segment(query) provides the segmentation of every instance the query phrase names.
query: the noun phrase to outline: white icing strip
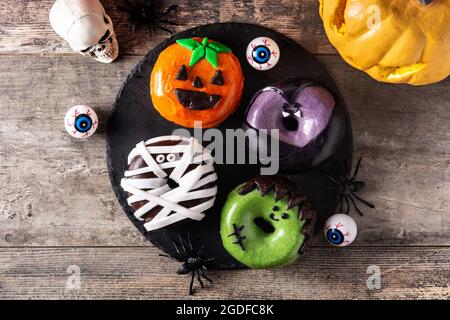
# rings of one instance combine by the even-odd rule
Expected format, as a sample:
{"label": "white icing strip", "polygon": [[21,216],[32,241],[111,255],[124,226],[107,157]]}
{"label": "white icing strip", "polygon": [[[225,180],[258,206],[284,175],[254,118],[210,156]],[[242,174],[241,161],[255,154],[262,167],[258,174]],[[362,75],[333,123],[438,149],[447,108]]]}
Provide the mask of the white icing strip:
{"label": "white icing strip", "polygon": [[197,189],[211,182],[213,182],[217,180],[217,176],[215,172],[214,174],[211,174],[203,178],[196,183],[192,189]]}
{"label": "white icing strip", "polygon": [[149,139],[144,143],[147,145],[153,144],[165,141],[173,141],[182,143],[183,142],[189,143],[190,139],[189,137],[188,137],[168,135],[166,136],[161,136]]}
{"label": "white icing strip", "polygon": [[128,183],[134,187],[136,188],[143,189],[152,189],[160,187],[166,184],[168,182],[164,179],[160,178],[145,178],[141,179],[129,179]]}
{"label": "white icing strip", "polygon": [[153,222],[153,220],[144,224],[144,226],[147,231],[151,231],[159,229],[178,222],[184,220],[185,218],[181,216],[176,214],[173,214],[163,219],[160,219],[157,223]]}
{"label": "white icing strip", "polygon": [[[158,196],[159,196],[171,190],[169,186],[167,185],[164,186],[156,189],[145,191],[153,195]],[[131,204],[133,203],[146,200],[147,199],[143,198],[136,194],[132,194],[127,200],[128,204],[132,205]]]}
{"label": "white icing strip", "polygon": [[198,167],[185,174],[182,178],[180,178],[178,183],[179,183],[180,188],[187,191],[191,190],[194,185],[198,182],[203,175],[203,169],[202,171],[203,166],[198,166]]}
{"label": "white icing strip", "polygon": [[153,158],[147,151],[143,142],[140,143],[135,146],[138,150],[140,155],[146,163],[148,167],[150,167],[154,172],[157,177],[166,177],[167,175],[158,165],[156,161]]}
{"label": "white icing strip", "polygon": [[169,193],[164,194],[163,197],[168,200],[171,201],[175,202],[179,202],[197,199],[201,198],[205,198],[213,196],[215,196],[217,192],[217,188],[215,187],[211,187],[213,188],[204,189],[196,191],[194,191],[186,193],[182,193],[178,188],[173,190]]}
{"label": "white icing strip", "polygon": [[[137,169],[133,170],[129,170],[125,172],[125,177],[130,177],[136,175],[148,173],[153,172],[152,168],[148,167],[144,167]],[[209,153],[201,155],[203,154],[201,154],[196,156],[192,159],[192,164],[198,164],[203,162],[207,162],[212,159],[212,155]],[[182,160],[176,160],[172,162],[165,162],[158,165],[162,169],[167,169],[176,167],[180,162]],[[128,164],[132,163],[131,162],[137,154],[135,151],[136,155],[132,157]],[[173,153],[171,152],[165,152],[168,153]],[[169,148],[171,147],[166,147]],[[132,149],[135,150],[137,149]]]}
{"label": "white icing strip", "polygon": [[185,151],[186,147],[186,145],[180,144],[181,145],[165,146],[148,146],[146,147],[147,151],[151,154],[161,154],[178,153],[182,153]]}
{"label": "white icing strip", "polygon": [[136,194],[142,197],[142,199],[150,202],[154,202],[164,207],[171,208],[176,212],[183,215],[187,218],[190,218],[196,220],[200,220],[204,217],[203,213],[196,212],[192,210],[167,200],[164,197],[164,195],[160,196],[155,196],[147,192],[133,187],[127,184],[127,180],[122,180],[123,183],[121,185],[124,190],[128,192]]}
{"label": "white icing strip", "polygon": [[144,219],[142,217],[151,210],[157,206],[157,205],[158,204],[149,202],[134,212],[134,215],[137,219],[142,220]]}
{"label": "white icing strip", "polygon": [[[201,220],[204,216],[204,212],[213,206],[217,192],[217,185],[204,189],[199,189],[217,180],[217,176],[214,171],[213,158],[209,151],[201,146],[196,139],[176,136],[165,136],[156,138],[137,144],[128,157],[129,164],[137,156],[141,156],[147,167],[126,171],[121,183],[122,188],[131,195],[127,200],[129,205],[141,201],[148,201],[145,205],[134,212],[135,217],[140,220],[151,210],[158,206],[163,207],[151,221],[145,223],[144,227],[149,231],[158,229],[185,219]],[[157,155],[172,153],[177,155],[182,154],[179,160],[159,163],[155,161]],[[173,168],[169,177],[180,184],[177,188],[171,189],[167,183],[169,178],[164,170]],[[205,199],[195,207],[187,208],[179,204],[180,202]],[[178,144],[167,146],[148,146],[168,140],[173,141],[178,141]],[[146,173],[152,173],[158,178],[144,178],[132,179],[132,177]],[[197,165],[194,169],[187,172],[190,165]]]}
{"label": "white icing strip", "polygon": [[180,162],[177,167],[176,166],[170,175],[170,178],[177,182],[178,182],[181,177],[186,170],[188,166],[192,163],[192,160],[194,156],[193,151],[194,151],[194,147],[193,142],[196,140],[192,139],[191,140],[191,141],[187,148],[186,148],[185,152],[180,160]]}

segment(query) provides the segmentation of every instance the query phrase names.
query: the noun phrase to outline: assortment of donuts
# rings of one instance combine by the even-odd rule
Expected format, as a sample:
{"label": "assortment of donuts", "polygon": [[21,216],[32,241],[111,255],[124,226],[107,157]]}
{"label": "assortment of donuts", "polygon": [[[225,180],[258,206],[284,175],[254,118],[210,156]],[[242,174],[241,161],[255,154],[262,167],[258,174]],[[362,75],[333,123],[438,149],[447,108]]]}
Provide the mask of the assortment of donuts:
{"label": "assortment of donuts", "polygon": [[[146,231],[150,232],[178,223],[198,223],[215,203],[217,192],[229,192],[226,202],[212,214],[221,214],[218,228],[224,249],[240,263],[251,268],[271,268],[291,264],[302,254],[312,236],[316,219],[316,213],[309,199],[295,183],[281,174],[305,171],[313,168],[336,152],[337,140],[343,133],[332,126],[335,113],[335,99],[327,89],[309,79],[289,78],[254,92],[242,122],[242,128],[259,134],[276,130],[279,149],[280,174],[266,176],[260,175],[238,185],[232,190],[218,190],[216,182],[222,178],[214,171],[214,159],[210,152],[195,139],[173,135],[152,138],[137,143],[128,155],[128,168],[124,173],[121,186],[128,196],[127,202],[134,212],[134,217],[142,223]],[[178,40],[168,46],[159,54],[150,76],[150,94],[153,106],[163,118],[182,127],[192,128],[199,122],[203,128],[214,128],[224,121],[239,107],[245,81],[239,60],[227,45],[204,36]],[[266,37],[259,37],[248,43],[245,60],[259,73],[275,68],[281,56],[280,48],[274,40]],[[350,230],[342,230],[342,223],[331,220],[325,225],[324,233],[330,243],[337,246],[349,245],[356,234],[356,225],[350,225]]]}

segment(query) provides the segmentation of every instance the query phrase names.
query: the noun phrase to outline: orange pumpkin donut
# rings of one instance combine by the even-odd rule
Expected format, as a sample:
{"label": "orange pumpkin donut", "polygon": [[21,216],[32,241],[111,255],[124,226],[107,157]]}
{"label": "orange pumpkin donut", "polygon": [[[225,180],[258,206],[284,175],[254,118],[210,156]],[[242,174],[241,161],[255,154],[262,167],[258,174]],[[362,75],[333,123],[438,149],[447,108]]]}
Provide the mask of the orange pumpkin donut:
{"label": "orange pumpkin donut", "polygon": [[182,39],[164,49],[160,54],[153,68],[150,84],[150,93],[154,107],[164,118],[181,126],[193,128],[195,121],[200,121],[203,128],[215,127],[222,122],[238,108],[241,97],[244,81],[242,70],[239,61],[229,48],[217,42],[202,38],[194,38],[190,39]]}

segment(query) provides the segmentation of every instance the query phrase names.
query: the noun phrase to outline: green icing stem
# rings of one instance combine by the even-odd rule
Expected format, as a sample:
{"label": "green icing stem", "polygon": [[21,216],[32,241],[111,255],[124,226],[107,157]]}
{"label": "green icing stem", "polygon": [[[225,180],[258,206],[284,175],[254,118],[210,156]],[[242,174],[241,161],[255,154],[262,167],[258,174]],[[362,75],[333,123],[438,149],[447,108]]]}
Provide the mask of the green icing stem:
{"label": "green icing stem", "polygon": [[215,68],[218,68],[218,60],[217,55],[221,53],[226,53],[231,52],[231,49],[224,45],[217,42],[209,42],[209,38],[204,37],[201,43],[191,38],[189,39],[182,39],[176,40],[177,44],[190,50],[192,53],[189,65],[191,67],[199,61],[204,58]]}
{"label": "green icing stem", "polygon": [[[273,190],[264,196],[256,189],[245,195],[239,195],[238,191],[242,185],[234,189],[229,195],[227,200],[222,209],[220,231],[223,244],[226,250],[236,259],[248,267],[257,269],[262,268],[271,268],[286,265],[294,262],[298,256],[298,253],[305,240],[305,236],[300,232],[305,222],[304,220],[299,220],[298,207],[287,210],[287,196],[276,202]],[[234,232],[233,223],[238,227],[244,226],[241,232],[241,237],[247,237],[243,241],[244,250],[242,250],[241,245],[232,243],[237,240],[236,236],[228,236]],[[254,222],[256,218],[262,218],[271,224],[275,230],[270,233],[266,233]],[[272,212],[279,221],[274,221],[269,217]],[[281,219],[282,213],[287,213],[289,217],[286,219]],[[279,207],[279,211],[273,211],[274,206]]]}

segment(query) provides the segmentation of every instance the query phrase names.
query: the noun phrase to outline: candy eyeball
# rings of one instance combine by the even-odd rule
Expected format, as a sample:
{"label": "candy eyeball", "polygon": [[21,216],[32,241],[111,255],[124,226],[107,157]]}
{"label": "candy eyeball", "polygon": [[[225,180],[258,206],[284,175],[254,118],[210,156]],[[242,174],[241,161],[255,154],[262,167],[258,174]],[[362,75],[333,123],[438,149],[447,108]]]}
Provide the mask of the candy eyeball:
{"label": "candy eyeball", "polygon": [[172,162],[176,160],[176,155],[172,153],[170,155],[169,153],[166,157],[167,162]]}
{"label": "candy eyeball", "polygon": [[98,126],[98,117],[93,109],[85,105],[77,105],[68,110],[66,114],[64,119],[66,131],[73,137],[78,138],[86,138],[92,135],[96,130]]}
{"label": "candy eyeball", "polygon": [[344,214],[335,214],[330,217],[326,222],[324,228],[324,234],[327,240],[330,244],[335,246],[342,247],[350,245],[355,239],[357,234],[357,226],[353,218],[348,215]]}
{"label": "candy eyeball", "polygon": [[273,40],[267,37],[258,37],[251,41],[248,46],[246,53],[247,59],[250,65],[257,70],[264,71],[272,69],[278,62],[280,57],[280,51],[277,43]]}
{"label": "candy eyeball", "polygon": [[165,158],[164,154],[158,154],[156,157],[156,162],[160,164],[164,162],[165,162]]}

